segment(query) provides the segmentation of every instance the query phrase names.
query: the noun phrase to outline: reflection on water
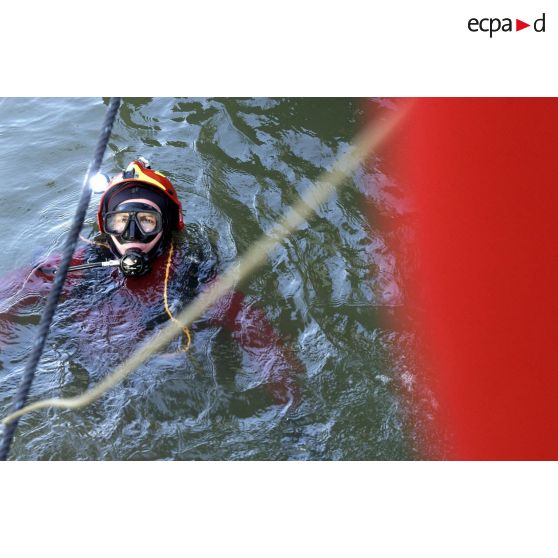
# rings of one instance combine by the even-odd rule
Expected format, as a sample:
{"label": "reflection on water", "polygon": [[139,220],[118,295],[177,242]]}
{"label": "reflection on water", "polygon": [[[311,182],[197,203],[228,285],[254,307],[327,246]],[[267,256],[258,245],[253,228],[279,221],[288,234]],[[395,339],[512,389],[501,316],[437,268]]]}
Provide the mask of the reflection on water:
{"label": "reflection on water", "polygon": [[[349,186],[322,207],[311,224],[303,226],[276,251],[257,277],[242,287],[248,307],[264,312],[284,346],[303,366],[296,374],[299,405],[284,405],[270,397],[262,358],[243,347],[228,329],[207,318],[194,326],[191,354],[178,353],[179,340],[95,404],[79,412],[48,410],[22,418],[10,456],[19,459],[406,459],[420,457],[422,451],[412,406],[428,395],[416,393],[413,335],[410,330],[393,331],[381,317],[402,299],[397,256],[390,247],[397,231],[387,232],[366,219],[371,205],[387,215],[405,212],[404,200],[382,171],[381,163],[359,169]],[[247,249],[348,146],[363,118],[363,102],[349,99],[180,99],[125,99],[115,126],[103,170],[111,175],[142,154],[173,181],[184,207],[187,234],[177,237],[178,251],[169,293],[174,310],[181,308],[212,277]],[[73,215],[81,184],[106,108],[106,99],[4,99],[0,104],[1,208],[5,234],[0,273],[5,276],[38,261],[44,254],[58,251]],[[129,289],[116,271],[94,270],[73,278],[59,307],[30,397],[73,396],[100,380],[166,320],[160,288]],[[21,373],[42,307],[41,292],[9,314],[0,315],[0,413],[5,414]],[[95,197],[87,216],[84,235],[95,236]],[[191,254],[200,254],[200,267],[191,267]]]}

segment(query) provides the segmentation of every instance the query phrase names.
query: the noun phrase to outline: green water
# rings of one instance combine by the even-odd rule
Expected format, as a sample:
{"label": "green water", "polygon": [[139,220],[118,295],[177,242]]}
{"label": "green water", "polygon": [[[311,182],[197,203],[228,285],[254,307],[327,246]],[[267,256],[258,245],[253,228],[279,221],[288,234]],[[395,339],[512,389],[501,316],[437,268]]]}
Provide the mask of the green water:
{"label": "green water", "polygon": [[[321,207],[317,216],[273,252],[268,264],[242,288],[250,305],[263,310],[284,344],[302,365],[295,378],[301,396],[298,405],[276,403],[266,395],[266,373],[223,327],[202,321],[193,329],[192,356],[176,353],[173,345],[100,400],[82,411],[42,410],[21,420],[11,453],[13,459],[263,459],[419,459],[424,452],[413,402],[428,396],[416,393],[413,358],[414,334],[407,326],[395,330],[384,315],[402,302],[398,255],[392,249],[394,233],[369,221],[369,214],[399,215],[406,210],[401,191],[383,174],[381,159],[357,170],[345,189]],[[102,168],[109,175],[117,172],[138,156],[144,156],[171,179],[183,203],[187,230],[209,244],[219,272],[247,249],[348,146],[362,124],[365,102],[351,99],[124,99]],[[33,264],[43,253],[57,253],[69,226],[106,109],[106,99],[5,99],[0,102],[0,205],[4,232],[0,276]],[[115,308],[119,294],[111,275],[99,271],[83,277],[73,296],[60,304],[31,392],[31,399],[75,395],[100,380],[165,320],[145,328],[145,314],[129,312],[125,321],[117,324],[100,308]],[[40,299],[4,316],[0,335],[0,414],[5,415],[20,377],[44,302]],[[83,235],[94,236],[97,197],[92,198]],[[175,286],[174,299],[187,296]],[[159,301],[149,310],[161,314]]]}

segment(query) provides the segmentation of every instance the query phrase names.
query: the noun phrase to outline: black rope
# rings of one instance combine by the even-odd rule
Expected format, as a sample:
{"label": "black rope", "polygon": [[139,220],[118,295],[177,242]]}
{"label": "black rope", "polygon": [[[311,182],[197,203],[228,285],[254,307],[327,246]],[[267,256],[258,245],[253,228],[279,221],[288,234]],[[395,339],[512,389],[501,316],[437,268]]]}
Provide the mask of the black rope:
{"label": "black rope", "polygon": [[[64,244],[61,263],[57,270],[38,328],[37,334],[32,346],[21,381],[11,407],[10,413],[16,412],[25,406],[34,376],[45,345],[49,330],[58,302],[61,292],[85,217],[91,196],[90,178],[98,173],[111,133],[114,122],[120,103],[120,98],[114,96],[110,101],[101,132],[96,148],[93,160],[89,166],[83,182],[81,195],[71,227]],[[0,461],[6,461],[19,419],[17,419],[4,426],[4,434],[0,446]]]}

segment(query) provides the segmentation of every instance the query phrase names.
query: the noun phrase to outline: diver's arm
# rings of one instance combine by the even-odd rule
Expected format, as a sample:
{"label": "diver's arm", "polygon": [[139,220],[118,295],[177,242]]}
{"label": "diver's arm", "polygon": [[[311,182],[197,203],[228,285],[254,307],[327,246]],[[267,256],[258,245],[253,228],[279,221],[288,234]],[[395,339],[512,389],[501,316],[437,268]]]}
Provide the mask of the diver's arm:
{"label": "diver's arm", "polygon": [[[38,299],[47,295],[54,277],[54,273],[61,260],[61,255],[51,255],[40,259],[35,265],[10,272],[0,278],[0,315],[5,317],[19,308],[33,304]],[[85,248],[80,248],[72,258],[71,265],[78,265],[84,262]]]}
{"label": "diver's arm", "polygon": [[0,350],[6,345],[13,342],[15,334],[15,325],[14,318],[20,309],[35,303],[48,292],[48,285],[39,275],[36,267],[29,267],[8,273],[0,278]]}
{"label": "diver's arm", "polygon": [[224,326],[231,332],[233,337],[239,344],[251,357],[255,366],[262,370],[266,378],[266,387],[271,394],[275,402],[283,404],[291,402],[296,406],[300,400],[300,389],[296,376],[304,370],[302,364],[291,349],[283,343],[281,337],[271,324],[262,309],[248,303],[245,296],[237,291],[223,297],[212,309],[209,316],[212,323]]}

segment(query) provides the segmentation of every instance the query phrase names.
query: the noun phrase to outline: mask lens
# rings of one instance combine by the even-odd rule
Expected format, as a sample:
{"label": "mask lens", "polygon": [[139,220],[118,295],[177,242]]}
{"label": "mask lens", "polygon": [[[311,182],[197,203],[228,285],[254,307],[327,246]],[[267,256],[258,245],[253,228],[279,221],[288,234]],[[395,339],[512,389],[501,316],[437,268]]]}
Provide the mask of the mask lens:
{"label": "mask lens", "polygon": [[137,212],[137,222],[144,233],[145,234],[153,234],[159,232],[161,229],[161,222],[160,215],[156,212]]}
{"label": "mask lens", "polygon": [[125,230],[129,220],[130,216],[128,212],[114,212],[107,214],[106,218],[105,227],[106,231],[110,234],[121,234]]}

